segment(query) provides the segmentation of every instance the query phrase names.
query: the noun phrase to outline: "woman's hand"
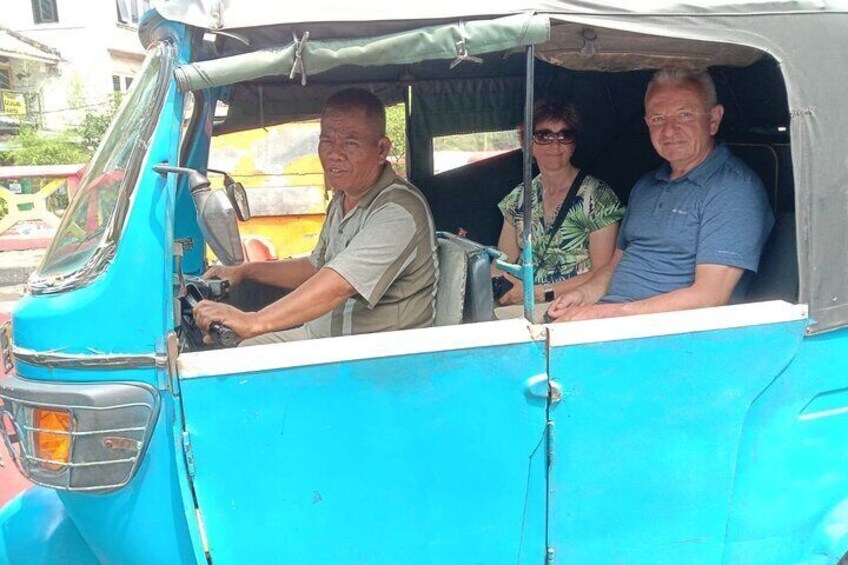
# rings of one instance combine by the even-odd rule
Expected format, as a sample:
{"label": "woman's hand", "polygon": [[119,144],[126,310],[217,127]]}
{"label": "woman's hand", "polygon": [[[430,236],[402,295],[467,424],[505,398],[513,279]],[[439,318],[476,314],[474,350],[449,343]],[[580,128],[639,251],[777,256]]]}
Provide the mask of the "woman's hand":
{"label": "woman's hand", "polygon": [[520,280],[509,278],[508,280],[513,283],[513,287],[502,296],[498,301],[500,305],[505,306],[519,304],[523,304],[523,285]]}
{"label": "woman's hand", "polygon": [[[500,304],[505,306],[510,305],[523,304],[524,295],[523,294],[523,286],[522,282],[515,279],[511,279],[509,280],[515,284],[508,292],[503,295],[499,301]],[[534,285],[534,299],[537,304],[543,302],[544,302],[545,288],[543,285]]]}

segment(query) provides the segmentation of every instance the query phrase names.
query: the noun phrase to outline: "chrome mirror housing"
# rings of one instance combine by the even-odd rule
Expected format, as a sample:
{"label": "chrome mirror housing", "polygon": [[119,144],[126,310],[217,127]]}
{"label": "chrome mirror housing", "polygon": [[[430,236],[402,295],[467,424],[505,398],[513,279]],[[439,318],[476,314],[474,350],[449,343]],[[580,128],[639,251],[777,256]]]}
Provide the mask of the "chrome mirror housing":
{"label": "chrome mirror housing", "polygon": [[237,220],[237,213],[232,201],[225,191],[212,191],[208,179],[196,170],[188,168],[163,165],[158,165],[153,168],[160,174],[175,173],[187,175],[188,185],[196,209],[199,226],[205,240],[222,264],[230,266],[244,262],[244,257]]}

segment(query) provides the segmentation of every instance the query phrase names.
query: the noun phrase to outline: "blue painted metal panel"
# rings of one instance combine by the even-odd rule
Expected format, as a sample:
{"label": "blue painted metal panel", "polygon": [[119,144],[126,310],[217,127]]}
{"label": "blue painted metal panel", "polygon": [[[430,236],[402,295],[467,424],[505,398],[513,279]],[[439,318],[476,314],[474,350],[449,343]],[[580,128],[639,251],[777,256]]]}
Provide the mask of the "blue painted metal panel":
{"label": "blue painted metal panel", "polygon": [[725,563],[795,563],[831,565],[848,553],[848,330],[805,339],[795,360],[768,390],[755,401],[748,415],[742,437],[728,531],[728,544],[725,555]]}
{"label": "blue painted metal panel", "polygon": [[545,554],[545,400],[526,393],[526,381],[531,375],[545,374],[544,344],[525,344],[357,361],[246,374],[182,380],[181,387],[196,472],[194,484],[214,563],[517,563],[541,563]]}
{"label": "blue painted metal panel", "polygon": [[801,344],[805,321],[751,327],[554,348],[550,355],[550,373],[563,386],[563,400],[551,412],[555,425],[551,486],[550,542],[560,562],[585,564],[619,562],[631,564],[686,563],[721,563],[736,471],[738,447],[749,408],[791,361]]}
{"label": "blue painted metal panel", "polygon": [[50,565],[58,563],[72,563],[76,565],[96,565],[100,563],[79,533],[67,514],[55,491],[40,487],[32,487],[19,495],[0,510],[0,565]]}
{"label": "blue painted metal panel", "polygon": [[181,446],[177,444],[169,424],[175,421],[175,406],[170,396],[163,395],[159,419],[147,450],[136,475],[126,487],[112,493],[95,495],[83,493],[60,492],[59,497],[82,536],[102,562],[131,564],[203,562],[202,553],[190,530],[195,520],[186,510],[178,476],[184,472],[175,456],[181,457]]}

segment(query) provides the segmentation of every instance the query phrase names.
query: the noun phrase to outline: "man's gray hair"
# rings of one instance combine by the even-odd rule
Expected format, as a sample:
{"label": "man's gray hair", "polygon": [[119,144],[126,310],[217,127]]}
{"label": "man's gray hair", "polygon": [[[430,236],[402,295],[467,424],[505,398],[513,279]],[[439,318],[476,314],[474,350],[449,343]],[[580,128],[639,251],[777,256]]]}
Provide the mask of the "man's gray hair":
{"label": "man's gray hair", "polygon": [[654,87],[659,85],[670,84],[676,84],[689,85],[695,87],[701,94],[707,109],[711,109],[718,104],[718,101],[714,82],[709,73],[704,70],[696,70],[685,68],[671,68],[657,71],[653,76],[647,87],[645,97],[645,104],[647,104],[648,99]]}
{"label": "man's gray hair", "polygon": [[322,116],[329,111],[349,112],[356,110],[363,110],[368,125],[376,137],[382,137],[386,135],[386,114],[384,105],[376,95],[362,88],[346,88],[331,95],[325,103]]}

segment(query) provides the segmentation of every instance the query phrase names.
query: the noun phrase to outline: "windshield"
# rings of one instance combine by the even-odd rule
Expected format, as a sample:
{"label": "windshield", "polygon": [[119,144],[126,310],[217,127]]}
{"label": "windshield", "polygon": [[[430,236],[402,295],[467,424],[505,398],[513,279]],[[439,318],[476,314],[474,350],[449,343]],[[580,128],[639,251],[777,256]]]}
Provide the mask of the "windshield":
{"label": "windshield", "polygon": [[130,195],[135,184],[162,105],[173,65],[175,48],[169,43],[161,42],[151,46],[145,61],[92,160],[72,202],[65,214],[42,264],[30,283],[34,292],[54,292],[75,285],[82,279],[89,280],[99,272],[114,252],[114,244],[122,228]]}

